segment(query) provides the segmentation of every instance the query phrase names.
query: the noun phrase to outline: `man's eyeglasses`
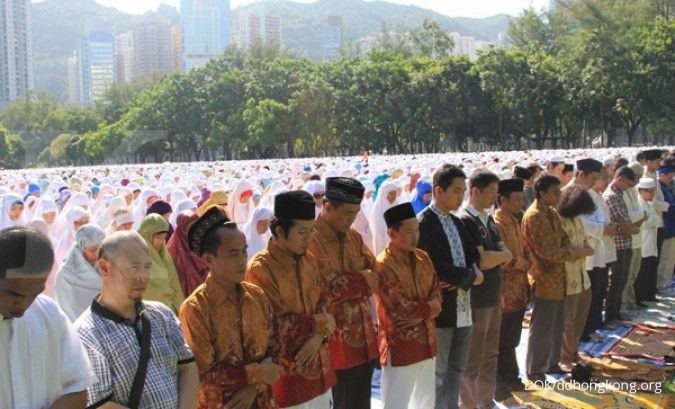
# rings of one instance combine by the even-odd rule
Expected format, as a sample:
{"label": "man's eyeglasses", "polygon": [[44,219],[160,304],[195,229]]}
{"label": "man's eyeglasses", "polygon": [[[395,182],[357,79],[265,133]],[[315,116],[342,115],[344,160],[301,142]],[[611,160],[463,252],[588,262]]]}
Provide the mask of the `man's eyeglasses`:
{"label": "man's eyeglasses", "polygon": [[127,267],[122,266],[119,264],[112,261],[109,261],[110,264],[116,266],[122,273],[126,278],[133,279],[146,278],[150,276],[152,264],[142,265],[135,264]]}

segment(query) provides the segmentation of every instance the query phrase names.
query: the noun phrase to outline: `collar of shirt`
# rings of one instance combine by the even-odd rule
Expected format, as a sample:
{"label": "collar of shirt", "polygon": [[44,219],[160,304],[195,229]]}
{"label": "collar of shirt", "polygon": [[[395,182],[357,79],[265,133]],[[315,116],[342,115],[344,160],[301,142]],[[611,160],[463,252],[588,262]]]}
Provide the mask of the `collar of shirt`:
{"label": "collar of shirt", "polygon": [[[92,302],[91,308],[92,312],[105,318],[119,324],[124,323],[132,323],[131,321],[124,317],[109,309],[103,305],[98,302],[99,296],[96,296]],[[140,301],[135,304],[136,313],[136,317],[135,321],[137,321],[140,316],[141,312],[146,308],[142,301]]]}
{"label": "collar of shirt", "polygon": [[451,212],[446,212],[448,213],[443,212],[436,206],[434,201],[432,201],[429,206],[429,207],[435,214],[441,218],[450,218],[451,216]]}
{"label": "collar of shirt", "polygon": [[268,250],[269,254],[281,264],[291,266],[295,266],[295,264],[299,262],[302,257],[294,254],[284,249],[280,246],[275,238],[271,238],[268,245]]}
{"label": "collar of shirt", "polygon": [[466,212],[470,214],[471,216],[476,217],[482,222],[484,226],[487,226],[488,216],[489,216],[487,212],[483,211],[479,211],[476,209],[471,205],[467,203],[465,207]]}
{"label": "collar of shirt", "polygon": [[501,223],[509,224],[517,226],[518,222],[518,221],[514,215],[508,214],[500,209],[498,209],[500,208],[496,209],[494,217],[495,221],[499,221]]}
{"label": "collar of shirt", "polygon": [[615,193],[620,196],[623,196],[623,191],[622,191],[617,187],[615,183],[612,183],[610,187],[611,191]]}
{"label": "collar of shirt", "polygon": [[[210,273],[205,282],[205,288],[208,295],[216,304],[216,305],[220,305],[227,301],[238,302],[229,292],[225,290],[225,289]],[[241,298],[244,293],[241,283],[237,283],[235,287],[237,292]]]}
{"label": "collar of shirt", "polygon": [[412,251],[407,251],[396,248],[388,244],[386,251],[398,262],[409,266],[411,259],[415,258],[415,253]]}

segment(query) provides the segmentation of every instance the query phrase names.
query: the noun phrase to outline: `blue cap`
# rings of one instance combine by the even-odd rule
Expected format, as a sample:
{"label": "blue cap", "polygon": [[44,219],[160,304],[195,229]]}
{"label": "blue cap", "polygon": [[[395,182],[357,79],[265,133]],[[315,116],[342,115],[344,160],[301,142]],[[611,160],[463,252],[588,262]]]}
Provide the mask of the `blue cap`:
{"label": "blue cap", "polygon": [[675,167],[672,167],[667,165],[663,165],[659,167],[657,171],[660,175],[661,174],[675,173]]}

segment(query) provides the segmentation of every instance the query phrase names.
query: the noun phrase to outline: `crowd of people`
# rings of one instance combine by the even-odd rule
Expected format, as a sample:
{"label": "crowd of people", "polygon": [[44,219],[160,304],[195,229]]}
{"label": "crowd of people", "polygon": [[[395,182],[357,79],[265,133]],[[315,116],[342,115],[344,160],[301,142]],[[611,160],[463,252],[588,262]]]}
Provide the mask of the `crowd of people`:
{"label": "crowd of people", "polygon": [[[675,150],[622,148],[616,149],[428,155],[416,157],[373,157],[177,164],[7,171],[0,174],[0,408],[254,408],[351,409],[370,408],[373,370],[381,367],[381,400],[384,408],[488,408],[525,387],[521,372],[531,381],[544,381],[547,374],[571,372],[580,361],[579,342],[597,337],[596,331],[627,319],[671,284],[675,262]],[[519,368],[516,354],[527,309],[532,309],[525,368]]]}

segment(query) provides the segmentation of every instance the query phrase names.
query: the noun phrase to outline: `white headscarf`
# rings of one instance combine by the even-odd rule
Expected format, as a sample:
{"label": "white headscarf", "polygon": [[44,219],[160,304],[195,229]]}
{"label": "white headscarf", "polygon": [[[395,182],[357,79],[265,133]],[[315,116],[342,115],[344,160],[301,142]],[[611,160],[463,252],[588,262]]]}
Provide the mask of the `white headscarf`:
{"label": "white headscarf", "polygon": [[174,208],[175,210],[171,213],[170,218],[170,222],[174,229],[178,228],[177,227],[177,218],[180,213],[187,210],[195,211],[198,207],[196,203],[192,200],[187,198],[177,203],[179,204]]}
{"label": "white headscarf", "polygon": [[116,210],[127,205],[124,197],[117,196],[112,199],[105,209],[104,209],[97,215],[96,220],[96,224],[103,229],[105,228],[112,222],[113,214]]}
{"label": "white headscarf", "polygon": [[255,207],[253,202],[250,198],[246,203],[241,203],[240,197],[242,193],[248,190],[254,191],[254,185],[249,180],[241,180],[236,186],[233,193],[229,199],[227,210],[229,215],[236,224],[241,228],[248,220],[250,215]]}
{"label": "white headscarf", "polygon": [[84,258],[83,252],[85,248],[99,246],[105,237],[104,231],[95,224],[86,224],[77,233],[75,242],[69,251],[66,258],[56,276],[55,289],[55,300],[73,323],[90,305],[92,301],[101,290],[102,285],[98,265],[93,265]]}
{"label": "white headscarf", "polygon": [[20,203],[23,205],[23,201],[19,195],[11,193],[3,195],[0,204],[0,229],[9,228],[7,227],[24,226],[26,223],[26,219],[24,214],[26,210],[24,205],[24,211],[20,217],[16,220],[10,220],[10,212],[13,205]]}
{"label": "white headscarf", "polygon": [[62,229],[60,229],[60,233],[61,237],[55,251],[55,263],[61,263],[72,246],[75,241],[76,234],[74,225],[75,221],[87,216],[91,219],[90,213],[85,209],[76,206],[67,211],[67,212],[64,216],[64,224]]}
{"label": "white headscarf", "polygon": [[45,197],[41,197],[35,206],[35,211],[33,216],[32,221],[38,220],[43,222],[47,227],[49,236],[54,246],[57,242],[57,224],[56,217],[51,225],[49,225],[44,222],[43,215],[52,212],[58,214],[58,207],[55,201],[49,198]]}
{"label": "white headscarf", "polygon": [[148,206],[146,201],[152,196],[159,196],[158,192],[153,189],[144,189],[140,194],[137,200],[133,215],[134,215],[134,230],[138,230],[142,222],[146,215]]}
{"label": "white headscarf", "polygon": [[384,219],[384,212],[395,205],[399,204],[399,198],[397,197],[394,203],[389,203],[387,197],[390,192],[397,190],[398,184],[396,181],[390,180],[386,180],[380,187],[377,198],[372,209],[369,220],[369,225],[372,236],[372,248],[373,252],[376,257],[385,249],[389,242],[389,238],[387,234],[387,230],[386,223]]}
{"label": "white headscarf", "polygon": [[246,237],[248,247],[247,251],[249,259],[259,252],[267,247],[267,244],[271,236],[271,232],[269,230],[262,234],[259,234],[257,230],[257,223],[262,220],[269,220],[273,216],[273,212],[271,209],[263,207],[258,207],[253,213],[249,220],[245,225],[243,231]]}
{"label": "white headscarf", "polygon": [[[324,183],[316,180],[312,180],[307,182],[304,186],[302,190],[307,192],[313,196],[317,193],[325,193]],[[315,205],[315,216],[318,217],[321,212],[322,208]]]}

